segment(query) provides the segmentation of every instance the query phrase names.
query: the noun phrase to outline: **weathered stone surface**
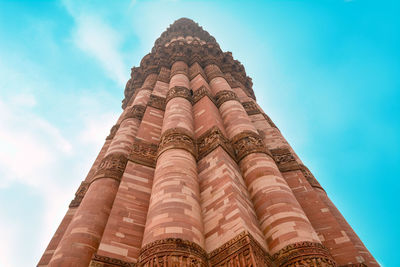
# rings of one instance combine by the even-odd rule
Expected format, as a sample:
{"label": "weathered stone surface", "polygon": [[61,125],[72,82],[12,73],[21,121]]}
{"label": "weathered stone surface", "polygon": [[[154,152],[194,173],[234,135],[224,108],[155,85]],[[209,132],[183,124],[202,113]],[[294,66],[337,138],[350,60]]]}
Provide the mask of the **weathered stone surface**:
{"label": "weathered stone surface", "polygon": [[234,60],[230,52],[223,52],[213,37],[189,19],[180,19],[170,26],[155,43],[152,51],[143,58],[138,67],[134,67],[125,88],[122,113],[112,128],[94,164],[76,192],[69,209],[37,266],[78,266],[87,267],[144,266],[148,267],[207,266],[233,267],[264,266],[379,266],[334,205],[310,170],[304,165],[272,121],[256,102],[251,81],[240,62]]}

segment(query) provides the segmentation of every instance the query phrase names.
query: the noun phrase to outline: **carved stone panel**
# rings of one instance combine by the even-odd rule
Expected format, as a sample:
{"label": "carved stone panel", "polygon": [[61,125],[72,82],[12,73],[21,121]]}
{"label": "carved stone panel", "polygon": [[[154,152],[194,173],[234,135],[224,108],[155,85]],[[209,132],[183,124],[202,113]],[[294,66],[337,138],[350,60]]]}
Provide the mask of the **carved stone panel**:
{"label": "carved stone panel", "polygon": [[263,113],[262,113],[264,117],[271,126],[272,127],[279,129],[277,127],[270,118],[267,114]]}
{"label": "carved stone panel", "polygon": [[90,263],[89,267],[136,267],[137,265],[136,263],[132,263],[123,261],[118,259],[113,258],[94,254],[94,255]]}
{"label": "carved stone panel", "polygon": [[106,138],[106,140],[112,140],[114,137],[119,128],[119,126],[121,125],[117,124],[115,125],[110,129],[110,133]]}
{"label": "carved stone panel", "polygon": [[319,188],[323,190],[325,190],[322,187],[311,172],[309,170],[307,167],[301,164],[300,167],[301,170],[304,176],[313,188],[314,187]]}
{"label": "carved stone panel", "polygon": [[257,106],[254,102],[250,101],[246,102],[242,102],[242,104],[248,115],[252,115],[261,113]]}
{"label": "carved stone panel", "polygon": [[292,244],[285,247],[273,255],[272,258],[277,266],[284,267],[307,266],[316,267],[320,267],[337,266],[335,262],[327,249],[323,245],[319,243],[309,242],[301,242]]}
{"label": "carved stone panel", "polygon": [[103,178],[111,178],[120,181],[126,166],[127,162],[127,158],[124,154],[120,153],[114,153],[105,157],[100,163],[97,170],[92,179],[92,183],[95,180]]}
{"label": "carved stone panel", "polygon": [[285,148],[279,148],[270,150],[272,154],[274,160],[278,167],[281,172],[285,172],[289,171],[300,170],[300,166],[296,160],[294,156],[289,149]]}
{"label": "carved stone panel", "polygon": [[233,137],[232,142],[232,143],[236,156],[238,162],[244,158],[246,156],[252,153],[264,153],[270,155],[270,153],[264,144],[261,138],[257,133],[250,131],[245,131],[241,133],[240,133]]}
{"label": "carved stone panel", "polygon": [[220,247],[213,251],[209,255],[209,260],[210,266],[227,267],[235,266],[240,267],[254,266],[261,267],[265,267],[274,266],[270,256],[263,249],[254,239],[248,232],[244,231]]}
{"label": "carved stone panel", "polygon": [[146,107],[141,105],[134,105],[126,112],[123,118],[123,120],[130,118],[134,118],[140,120],[142,120],[143,117],[145,112]]}
{"label": "carved stone panel", "polygon": [[222,90],[224,91],[219,91],[215,96],[216,103],[218,108],[224,103],[227,101],[234,100],[239,101],[239,99],[235,92],[227,90]]}
{"label": "carved stone panel", "polygon": [[166,100],[165,98],[155,95],[151,94],[153,95],[150,95],[150,100],[149,98],[148,106],[150,106],[164,111],[165,110]]}
{"label": "carved stone panel", "polygon": [[220,146],[235,160],[235,156],[233,148],[229,140],[223,135],[221,131],[218,127],[215,126],[211,128],[201,136],[198,138],[197,142],[198,156],[198,160],[200,160],[219,146]]}
{"label": "carved stone panel", "polygon": [[131,152],[129,156],[129,160],[146,166],[153,167],[154,169],[156,162],[158,145],[150,143],[140,140],[136,139],[132,146],[132,148]]}
{"label": "carved stone panel", "polygon": [[183,149],[188,151],[189,152],[196,158],[197,156],[195,143],[191,135],[186,129],[180,128],[172,128],[165,131],[161,138],[161,140],[159,145],[158,154],[159,155],[168,149],[175,148]]}
{"label": "carved stone panel", "polygon": [[76,193],[75,192],[75,197],[71,202],[69,206],[70,208],[77,207],[79,206],[89,186],[89,183],[84,181],[82,181],[81,184],[78,189]]}
{"label": "carved stone panel", "polygon": [[196,103],[205,96],[209,97],[209,98],[215,105],[215,101],[214,98],[209,91],[205,86],[203,86],[198,89],[199,90],[194,91],[193,96],[193,102]]}
{"label": "carved stone panel", "polygon": [[161,266],[170,267],[186,266],[187,267],[208,267],[207,260],[207,255],[205,251],[198,245],[192,242],[176,238],[166,238],[168,239],[159,240],[146,245],[142,249],[139,258],[140,266],[145,267]]}
{"label": "carved stone panel", "polygon": [[167,103],[173,98],[177,97],[181,97],[186,99],[190,102],[192,102],[192,95],[191,90],[188,89],[188,88],[180,86],[176,86],[170,89],[169,90],[167,94],[165,103]]}

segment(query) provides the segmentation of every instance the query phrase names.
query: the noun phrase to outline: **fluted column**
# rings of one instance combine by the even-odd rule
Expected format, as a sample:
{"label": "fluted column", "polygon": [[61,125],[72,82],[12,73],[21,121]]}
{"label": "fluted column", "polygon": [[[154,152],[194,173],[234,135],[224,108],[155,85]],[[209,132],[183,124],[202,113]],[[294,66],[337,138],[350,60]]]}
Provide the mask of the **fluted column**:
{"label": "fluted column", "polygon": [[98,247],[113,204],[118,187],[127,162],[127,157],[130,151],[132,143],[140,121],[144,111],[144,107],[139,105],[133,105],[126,108],[120,120],[120,125],[107,151],[96,172],[91,180],[87,191],[73,219],[69,225],[48,266],[83,266],[87,267],[94,253]]}
{"label": "fluted column", "polygon": [[273,159],[268,153],[262,141],[242,105],[224,77],[218,66],[212,64],[204,68],[209,79],[211,88],[222,116],[227,134],[233,144],[239,165],[244,177],[258,217],[264,235],[269,249],[269,253],[274,254],[277,262],[279,262],[281,257],[280,252],[291,245],[301,242],[307,246],[315,248],[322,247],[318,237],[286,182],[283,178]]}
{"label": "fluted column", "polygon": [[188,69],[186,63],[179,61],[173,64],[171,71],[171,78],[167,97],[161,137],[150,202],[144,235],[140,260],[144,266],[153,266],[153,264],[180,264],[179,266],[188,266],[193,263],[197,266],[206,266],[206,255],[203,250],[204,243],[201,213],[199,202],[199,190],[195,154],[195,150],[191,96],[189,88]]}

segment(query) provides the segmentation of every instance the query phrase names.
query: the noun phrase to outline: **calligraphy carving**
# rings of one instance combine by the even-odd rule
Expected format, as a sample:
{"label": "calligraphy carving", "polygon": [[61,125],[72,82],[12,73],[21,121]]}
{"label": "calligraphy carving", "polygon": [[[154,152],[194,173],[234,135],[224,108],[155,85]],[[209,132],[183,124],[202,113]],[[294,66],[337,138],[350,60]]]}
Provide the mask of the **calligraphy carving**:
{"label": "calligraphy carving", "polygon": [[233,147],[236,155],[237,161],[239,162],[246,156],[252,153],[264,153],[270,155],[270,153],[264,144],[261,138],[257,133],[250,131],[244,131],[240,133],[233,137],[232,142]]}
{"label": "calligraphy carving", "polygon": [[274,266],[271,259],[269,255],[259,244],[247,231],[243,231],[237,236],[232,239],[215,250],[209,253],[209,262],[211,266],[226,267],[234,266],[243,267],[252,266],[263,267]]}
{"label": "calligraphy carving", "polygon": [[148,106],[150,106],[164,111],[165,109],[166,98],[155,95],[151,94],[153,95],[150,95],[150,98],[148,102]]}
{"label": "calligraphy carving", "polygon": [[242,104],[244,108],[248,115],[251,115],[260,114],[261,112],[257,106],[256,103],[252,102],[253,101],[250,101],[246,102],[242,102]]}
{"label": "calligraphy carving", "polygon": [[239,101],[239,100],[235,92],[228,90],[222,90],[224,91],[219,91],[215,96],[216,103],[218,108],[224,103],[227,101],[234,100]]}
{"label": "calligraphy carving", "polygon": [[89,266],[90,267],[112,267],[116,266],[121,267],[136,267],[137,265],[138,264],[134,263],[123,261],[119,259],[109,257],[105,256],[97,255],[99,254],[94,254]]}
{"label": "calligraphy carving", "polygon": [[150,143],[137,139],[136,139],[132,146],[131,152],[129,156],[129,160],[141,164],[146,165],[146,166],[155,168],[157,153],[158,146],[155,144]]}
{"label": "calligraphy carving", "polygon": [[88,188],[89,184],[88,182],[82,181],[76,193],[75,192],[75,197],[71,202],[69,206],[70,208],[77,207],[79,206]]}
{"label": "calligraphy carving", "polygon": [[159,145],[158,156],[165,151],[169,149],[177,148],[179,149],[183,149],[189,152],[196,158],[196,148],[195,143],[190,132],[187,130],[183,128],[172,128],[165,131],[161,138],[160,144]]}
{"label": "calligraphy carving", "polygon": [[100,163],[97,170],[92,179],[92,182],[98,179],[105,178],[111,178],[120,181],[126,166],[127,162],[127,158],[124,154],[120,153],[114,153],[105,157]]}
{"label": "calligraphy carving", "polygon": [[271,149],[270,151],[272,154],[274,160],[278,167],[281,172],[284,172],[296,170],[300,170],[300,167],[294,156],[288,148],[278,148],[276,149]]}
{"label": "calligraphy carving", "polygon": [[300,169],[302,172],[304,176],[311,186],[317,188],[321,189],[325,191],[319,183],[314,176],[307,167],[301,164],[300,165]]}
{"label": "calligraphy carving", "polygon": [[166,238],[168,239],[159,240],[146,245],[142,249],[140,253],[139,258],[140,266],[144,267],[163,266],[173,266],[208,267],[207,260],[207,254],[200,246],[195,243],[177,238]]}
{"label": "calligraphy carving", "polygon": [[133,118],[137,119],[141,121],[144,115],[146,107],[142,105],[134,105],[128,110],[126,112],[122,120],[128,119],[129,118]]}
{"label": "calligraphy carving", "polygon": [[201,86],[200,88],[194,91],[193,96],[193,102],[196,103],[205,96],[207,96],[215,105],[215,101],[214,98],[209,91],[205,86]]}
{"label": "calligraphy carving", "polygon": [[335,262],[327,249],[322,244],[313,242],[300,242],[292,244],[285,247],[273,255],[272,258],[277,266],[287,267],[304,266],[320,267],[337,266]]}
{"label": "calligraphy carving", "polygon": [[110,133],[106,138],[106,140],[112,140],[114,137],[119,128],[119,126],[121,125],[117,124],[115,125],[110,129]]}
{"label": "calligraphy carving", "polygon": [[197,142],[198,156],[198,160],[200,160],[204,157],[210,153],[219,146],[220,146],[235,160],[235,156],[234,151],[230,142],[222,133],[220,129],[216,126],[214,126],[207,131],[201,136],[198,138]]}
{"label": "calligraphy carving", "polygon": [[177,97],[181,97],[186,99],[190,102],[192,102],[192,94],[190,90],[188,88],[180,86],[176,86],[169,89],[169,90],[167,94],[165,103],[167,103],[173,98]]}

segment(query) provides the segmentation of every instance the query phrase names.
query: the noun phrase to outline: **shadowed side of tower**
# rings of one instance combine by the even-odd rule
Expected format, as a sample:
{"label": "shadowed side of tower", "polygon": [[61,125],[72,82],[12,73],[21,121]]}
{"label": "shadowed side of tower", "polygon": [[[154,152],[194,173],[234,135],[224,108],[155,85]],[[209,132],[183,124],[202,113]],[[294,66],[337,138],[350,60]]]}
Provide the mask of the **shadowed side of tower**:
{"label": "shadowed side of tower", "polygon": [[123,112],[111,131],[90,172],[77,191],[75,198],[37,266],[244,266],[379,266],[374,259],[329,199],[315,178],[294,152],[275,125],[256,103],[251,80],[246,74],[243,66],[228,52],[223,52],[213,37],[190,19],[183,18],[176,21],[157,39],[151,52],[142,59],[140,66],[132,69],[131,78],[126,85]]}

